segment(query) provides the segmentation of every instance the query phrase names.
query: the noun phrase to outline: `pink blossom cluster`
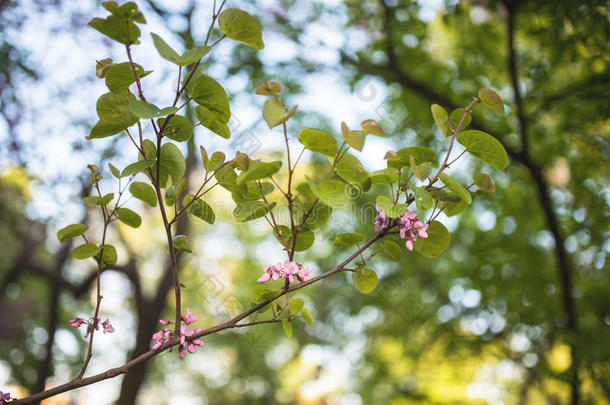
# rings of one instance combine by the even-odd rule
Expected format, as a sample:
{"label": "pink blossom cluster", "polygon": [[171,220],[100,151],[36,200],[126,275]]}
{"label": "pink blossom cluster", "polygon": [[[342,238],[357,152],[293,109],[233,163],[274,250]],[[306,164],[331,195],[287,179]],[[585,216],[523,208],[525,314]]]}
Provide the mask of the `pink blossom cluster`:
{"label": "pink blossom cluster", "polygon": [[[93,329],[99,330],[99,325],[101,320],[102,319],[98,318],[94,321],[93,319],[87,320],[83,318],[77,317],[69,321],[69,322],[72,327],[78,328],[85,323],[87,325],[87,329],[84,337],[87,338]],[[104,334],[108,333],[112,333],[116,330],[110,323],[108,318],[102,322],[103,332]]]}
{"label": "pink blossom cluster", "polygon": [[287,260],[282,263],[280,262],[274,265],[262,266],[264,273],[256,282],[264,283],[270,280],[287,279],[292,283],[295,277],[301,282],[304,282],[310,279],[312,270],[309,268],[292,261]]}
{"label": "pink blossom cluster", "polygon": [[4,392],[0,391],[0,405],[3,405],[12,399],[9,392]]}
{"label": "pink blossom cluster", "polygon": [[[398,218],[398,224],[400,237],[406,241],[406,246],[411,252],[413,249],[413,243],[416,241],[418,237],[424,238],[428,237],[427,231],[428,225],[422,223],[422,221],[417,218],[416,212],[408,210]],[[389,225],[389,219],[385,213],[377,206],[376,207],[378,214],[375,219],[375,229],[377,233]]]}
{"label": "pink blossom cluster", "polygon": [[[198,319],[192,314],[191,309],[187,308],[187,312],[181,318],[185,325],[181,325],[180,330],[180,342],[178,350],[179,359],[184,359],[186,350],[190,353],[195,353],[197,348],[196,346],[203,346],[204,343],[202,339],[198,338],[187,341],[186,339],[203,330],[199,327],[195,330],[187,327]],[[161,346],[172,338],[173,334],[167,327],[151,335],[155,343],[153,346],[153,350],[158,350]],[[159,323],[164,326],[169,326],[172,322],[167,320],[160,319]],[[169,351],[173,351],[171,347]]]}

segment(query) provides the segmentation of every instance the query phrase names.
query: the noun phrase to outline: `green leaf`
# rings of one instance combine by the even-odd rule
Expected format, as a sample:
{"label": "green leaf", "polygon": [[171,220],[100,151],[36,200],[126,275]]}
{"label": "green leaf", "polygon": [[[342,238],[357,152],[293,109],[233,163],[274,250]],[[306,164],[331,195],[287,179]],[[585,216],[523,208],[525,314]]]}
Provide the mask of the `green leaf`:
{"label": "green leaf", "polygon": [[111,92],[116,93],[122,92],[128,89],[131,84],[135,82],[135,79],[133,70],[134,69],[139,79],[148,75],[151,71],[145,71],[139,64],[134,64],[133,69],[129,62],[125,62],[123,63],[115,64],[108,69],[105,79],[106,85]]}
{"label": "green leaf", "polygon": [[93,127],[86,139],[103,138],[117,134],[135,124],[139,120],[135,115],[131,113],[126,105],[119,105],[110,112],[103,115]]}
{"label": "green leaf", "polygon": [[176,64],[178,64],[179,54],[170,46],[158,35],[154,33],[150,33],[153,39],[154,46],[162,57],[167,60]]}
{"label": "green leaf", "polygon": [[221,85],[214,79],[196,70],[186,87],[186,90],[189,96],[198,104],[203,106],[213,113],[216,119],[225,125],[229,121],[231,114],[228,99],[225,91]]}
{"label": "green leaf", "polygon": [[299,131],[298,136],[299,141],[309,150],[331,157],[335,157],[338,150],[337,142],[333,136],[321,130],[308,128],[304,128]]}
{"label": "green leaf", "polygon": [[[465,108],[457,108],[452,111],[449,118],[452,128],[456,129],[465,111]],[[472,116],[469,112],[465,117],[459,129],[461,131],[468,127],[472,120]]]}
{"label": "green leaf", "polygon": [[[321,202],[318,202],[313,209],[311,215],[307,218],[303,224],[302,229],[306,229],[311,230],[317,229],[325,224],[331,216],[333,209],[329,206]],[[312,206],[312,202],[304,205],[305,210],[308,211]]]}
{"label": "green leaf", "polygon": [[264,301],[273,299],[277,297],[281,292],[281,290],[274,290],[265,285],[257,285],[251,290],[250,299],[253,304],[257,304]]}
{"label": "green leaf", "polygon": [[[304,251],[310,248],[313,244],[315,240],[315,235],[312,231],[308,230],[302,230],[298,233],[295,246],[295,251]],[[284,225],[279,225],[278,227],[282,236],[282,237],[287,244],[288,248],[292,248],[292,234],[290,228]],[[279,237],[275,237],[280,241]]]}
{"label": "green leaf", "polygon": [[341,125],[341,129],[343,138],[346,144],[355,149],[359,151],[362,151],[366,136],[366,133],[363,131],[354,130],[350,130],[346,123],[342,121]]}
{"label": "green leaf", "polygon": [[467,205],[464,201],[460,200],[456,202],[445,202],[443,203],[444,207],[443,211],[446,216],[450,217],[454,216],[462,212]]}
{"label": "green leaf", "polygon": [[236,184],[239,185],[244,184],[248,182],[272,176],[274,174],[279,171],[282,165],[282,161],[267,162],[255,161],[250,164],[248,170],[240,173],[236,180]]}
{"label": "green leaf", "polygon": [[115,178],[120,179],[121,177],[121,175],[120,170],[110,163],[108,163],[108,166],[112,174]]}
{"label": "green leaf", "polygon": [[[327,180],[316,186],[318,187],[312,187],[313,191],[319,199],[327,205],[333,208],[341,208],[346,206],[349,200],[349,196],[348,187],[350,186],[337,180]],[[313,184],[309,185],[313,186]]]}
{"label": "green leaf", "polygon": [[310,311],[305,308],[302,308],[301,311],[300,311],[303,318],[307,323],[309,326],[313,326],[313,317]]}
{"label": "green leaf", "polygon": [[412,154],[410,157],[410,166],[411,170],[416,177],[421,181],[423,181],[429,176],[431,172],[432,166],[431,162],[425,162],[418,165],[415,162],[414,156]]}
{"label": "green leaf", "polygon": [[[99,97],[96,103],[96,111],[100,119],[105,115],[113,111],[116,107],[123,106],[127,106],[135,96],[127,92],[115,93],[110,92],[104,94]],[[137,118],[135,115],[133,118],[134,125],[136,121],[137,123]]]}
{"label": "green leaf", "polygon": [[492,194],[495,193],[495,185],[493,180],[489,174],[485,173],[474,173],[473,178],[474,184],[481,190]]}
{"label": "green leaf", "polygon": [[192,250],[189,244],[188,239],[186,235],[175,235],[173,238],[173,244],[174,248],[188,253],[192,253]]}
{"label": "green leaf", "polygon": [[135,197],[146,203],[152,207],[155,207],[157,204],[157,196],[155,191],[153,187],[147,183],[139,182],[133,182],[130,186],[129,190],[131,194]]}
{"label": "green leaf", "polygon": [[[269,211],[269,207],[264,202],[260,201],[251,201],[246,203],[237,204],[236,208],[234,209],[233,214],[239,222],[245,222],[259,218],[265,216]],[[270,203],[270,208],[272,209],[276,206],[276,202]]]}
{"label": "green leaf", "polygon": [[397,182],[399,178],[397,169],[392,168],[388,168],[376,171],[370,173],[369,176],[373,184],[389,184]]}
{"label": "green leaf", "polygon": [[361,233],[344,233],[336,236],[333,244],[336,246],[347,247],[353,246],[364,241],[367,237]]}
{"label": "green leaf", "polygon": [[140,32],[139,28],[132,23],[125,27],[123,27],[122,21],[118,18],[114,16],[109,16],[103,19],[98,17],[92,19],[88,24],[90,26],[106,36],[114,40],[124,44],[140,44],[139,40]]}
{"label": "green leaf", "polygon": [[432,196],[435,199],[439,201],[446,202],[459,202],[463,200],[453,192],[450,193],[444,190],[445,189],[440,189],[435,187],[431,187],[428,191]]}
{"label": "green leaf", "polygon": [[410,158],[412,155],[415,160],[416,165],[419,165],[425,162],[435,161],[436,157],[436,152],[430,148],[414,146],[401,149],[396,152],[396,156],[387,160],[387,166],[395,168],[410,167]]}
{"label": "green leaf", "polygon": [[446,173],[441,173],[439,177],[442,182],[446,186],[463,200],[467,204],[471,204],[472,200],[472,197],[469,191],[464,188],[454,179]]}
{"label": "green leaf", "polygon": [[180,55],[158,35],[154,33],[151,33],[155,47],[163,58],[179,66],[186,66],[195,63],[206,55],[211,49],[209,46],[199,46],[186,51],[184,54]]}
{"label": "green leaf", "polygon": [[378,276],[373,270],[365,269],[361,271],[356,271],[352,272],[352,280],[357,290],[364,294],[368,294],[374,290],[378,284]]}
{"label": "green leaf", "polygon": [[434,202],[432,197],[430,193],[423,187],[415,187],[414,190],[415,200],[417,208],[421,210],[427,210],[431,208]]}
{"label": "green leaf", "polygon": [[377,197],[376,202],[377,206],[390,218],[396,218],[400,216],[405,212],[407,208],[406,204],[400,204],[394,205],[392,201],[385,196],[381,195]]}
{"label": "green leaf", "polygon": [[424,256],[430,258],[435,258],[439,256],[449,247],[450,241],[450,235],[447,229],[439,221],[433,221],[427,229],[428,238],[418,238],[414,243],[414,250]]}
{"label": "green leaf", "polygon": [[115,212],[116,215],[119,220],[130,227],[137,228],[141,225],[141,219],[140,215],[130,209],[126,208],[117,208]]}
{"label": "green leaf", "polygon": [[282,84],[278,82],[270,81],[265,81],[257,86],[255,90],[255,94],[260,95],[267,96],[271,96],[278,95],[282,92],[283,88]]}
{"label": "green leaf", "polygon": [[[200,198],[189,206],[187,210],[190,214],[199,218],[210,224],[214,224],[215,220],[215,214],[211,206],[204,201]],[[188,205],[194,196],[191,194],[187,194],[183,200],[183,206]]]}
{"label": "green leaf", "polygon": [[441,106],[437,104],[432,104],[431,109],[434,121],[441,131],[446,137],[452,135],[448,123],[448,114],[446,110]]}
{"label": "green leaf", "polygon": [[294,298],[290,300],[289,305],[289,313],[294,316],[300,312],[304,305],[304,300],[300,298]]}
{"label": "green leaf", "polygon": [[508,164],[508,157],[506,151],[501,143],[494,137],[482,131],[476,130],[470,130],[460,133],[457,137],[458,142],[462,144],[470,154],[489,164],[497,170],[504,170]]}
{"label": "green leaf", "polygon": [[336,167],[336,171],[339,176],[349,183],[356,186],[364,184],[369,178],[368,173],[364,169],[360,161],[354,156],[350,154],[345,154],[338,163]]}
{"label": "green leaf", "polygon": [[72,224],[60,229],[57,233],[57,237],[60,243],[70,239],[82,235],[90,228],[86,225],[80,224]]}
{"label": "green leaf", "polygon": [[501,115],[504,115],[504,104],[499,94],[493,90],[489,88],[481,88],[478,93],[478,96],[482,103],[493,111],[494,111]]}
{"label": "green leaf", "polygon": [[285,335],[289,338],[293,337],[292,336],[292,326],[290,322],[286,319],[282,319],[282,325]]}
{"label": "green leaf", "polygon": [[136,162],[129,165],[121,172],[121,177],[127,177],[142,171],[153,166],[154,165],[154,161],[142,160],[137,162]]}
{"label": "green leaf", "polygon": [[264,103],[263,112],[263,117],[270,129],[271,129],[282,123],[286,113],[285,107],[281,103],[274,99],[269,99]]}
{"label": "green leaf", "polygon": [[[232,192],[233,193],[236,188],[236,182],[237,176],[234,169],[228,165],[226,165],[217,170],[214,175],[218,183],[224,188]],[[239,187],[240,191],[242,191],[247,195],[249,190],[258,191],[258,188],[255,184],[251,183],[243,187]]]}
{"label": "green leaf", "polygon": [[184,157],[178,147],[172,143],[166,143],[161,146],[160,155],[160,178],[159,180],[162,187],[165,187],[168,177],[172,178],[173,183],[177,183],[185,173],[186,165]]}
{"label": "green leaf", "polygon": [[260,50],[264,48],[264,44],[262,38],[262,31],[260,26],[256,19],[246,12],[235,8],[230,8],[223,11],[218,18],[219,27],[226,36],[232,39],[246,44]]}
{"label": "green leaf", "polygon": [[171,114],[175,113],[179,109],[176,107],[167,107],[163,109],[160,109],[153,104],[140,100],[134,100],[129,103],[128,107],[130,112],[136,116],[143,119],[149,119],[162,117]]}
{"label": "green leaf", "polygon": [[103,247],[101,260],[102,264],[107,265],[113,265],[117,262],[118,257],[116,249],[113,245],[105,244]]}
{"label": "green leaf", "polygon": [[210,172],[217,170],[224,164],[225,160],[225,155],[223,152],[217,151],[211,155],[205,166],[206,170]]}
{"label": "green leaf", "polygon": [[231,135],[231,131],[227,124],[222,122],[218,117],[216,113],[213,112],[206,107],[202,105],[198,105],[195,109],[196,115],[198,119],[202,125],[218,135],[224,138],[229,139]]}
{"label": "green leaf", "polygon": [[384,252],[385,251],[393,260],[398,261],[402,258],[402,250],[400,246],[395,242],[390,240],[388,240],[383,243]]}
{"label": "green leaf", "polygon": [[87,205],[91,207],[99,206],[109,204],[107,203],[111,202],[114,197],[114,193],[110,193],[101,197],[97,196],[91,196],[83,198],[83,202]]}
{"label": "green leaf", "polygon": [[[204,167],[205,168],[209,158],[206,150],[201,144],[200,147],[200,154],[202,159],[202,163]],[[224,162],[224,157],[223,160]]]}
{"label": "green leaf", "polygon": [[85,243],[75,248],[72,253],[72,257],[75,259],[82,260],[95,256],[102,248],[92,243]]}
{"label": "green leaf", "polygon": [[[175,141],[180,142],[184,142],[191,138],[193,134],[194,128],[194,124],[190,122],[187,118],[178,115],[174,115],[169,118],[169,122],[165,126],[163,133],[169,138]],[[159,119],[158,122],[159,128],[163,127],[164,124],[167,118]]]}

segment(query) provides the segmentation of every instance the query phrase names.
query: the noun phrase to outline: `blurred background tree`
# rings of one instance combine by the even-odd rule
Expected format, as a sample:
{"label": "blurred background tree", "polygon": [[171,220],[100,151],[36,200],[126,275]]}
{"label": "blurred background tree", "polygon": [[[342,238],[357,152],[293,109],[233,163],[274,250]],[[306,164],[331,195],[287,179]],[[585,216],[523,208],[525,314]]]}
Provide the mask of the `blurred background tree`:
{"label": "blurred background tree", "polygon": [[[165,355],[119,379],[56,398],[57,403],[236,403],[408,404],[413,403],[609,403],[610,391],[610,301],[608,297],[610,110],[610,5],[605,1],[421,1],[381,0],[309,2],[270,0],[257,4],[232,2],[259,17],[268,47],[258,54],[243,46],[226,46],[224,54],[202,66],[232,91],[233,139],[228,145],[212,144],[231,153],[248,145],[260,145],[259,154],[272,154],[279,145],[260,122],[261,101],[248,95],[263,78],[282,81],[300,110],[291,129],[312,125],[338,134],[342,119],[353,125],[366,118],[378,119],[390,139],[368,144],[376,158],[357,155],[372,166],[387,150],[417,144],[441,148],[444,141],[431,118],[431,102],[452,109],[466,104],[479,87],[495,87],[507,101],[508,113],[499,121],[483,111],[475,114],[471,128],[488,129],[506,145],[511,159],[509,169],[498,176],[494,196],[478,199],[459,216],[442,219],[452,231],[452,247],[435,261],[406,253],[400,261],[378,256],[373,264],[382,277],[376,292],[359,295],[341,275],[303,293],[315,313],[315,326],[298,328],[290,341],[276,325],[209,337],[203,350],[184,363]],[[0,222],[0,237],[5,248],[0,263],[0,354],[1,378],[23,392],[62,382],[75,374],[85,347],[77,332],[68,327],[67,319],[90,306],[90,268],[72,263],[66,247],[59,248],[53,233],[71,218],[88,217],[76,200],[88,192],[83,175],[87,162],[106,168],[107,159],[121,160],[121,139],[98,151],[82,144],[95,115],[94,60],[119,54],[112,47],[83,49],[84,43],[101,43],[84,25],[99,12],[94,2],[0,2],[2,106]],[[200,324],[211,324],[246,306],[250,288],[277,248],[264,223],[233,225],[228,212],[215,227],[185,223],[181,233],[190,233],[198,254],[182,267],[186,301],[201,315]],[[99,370],[146,350],[157,318],[172,312],[169,281],[164,279],[159,225],[152,216],[138,231],[119,228],[123,257],[134,257],[104,273],[109,314],[118,319],[117,336],[96,353]],[[209,21],[211,2],[138,1],[149,21],[150,31],[174,32],[174,41],[190,48],[204,37],[201,21]],[[336,212],[330,222],[336,226],[316,235],[315,251],[300,259],[322,270],[333,265],[341,252],[331,245],[336,234],[347,231],[372,232],[372,212],[347,220],[347,213]],[[32,25],[45,30],[61,57],[54,57],[31,45]],[[201,131],[190,145],[190,170],[197,171],[196,144],[210,145],[210,135]],[[72,165],[55,161],[49,145],[62,156],[71,156]],[[159,71],[159,88],[168,88],[167,75]],[[311,159],[307,171],[313,176],[320,162]],[[464,173],[480,168],[469,160]],[[151,65],[158,55],[149,47]],[[226,197],[219,191],[214,197],[219,203]]]}

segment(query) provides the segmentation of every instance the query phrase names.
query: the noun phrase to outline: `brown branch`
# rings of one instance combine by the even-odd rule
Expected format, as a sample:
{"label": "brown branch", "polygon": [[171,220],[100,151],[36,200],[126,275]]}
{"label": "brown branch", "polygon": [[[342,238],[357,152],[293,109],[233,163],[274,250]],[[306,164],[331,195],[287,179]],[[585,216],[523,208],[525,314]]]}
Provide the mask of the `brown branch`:
{"label": "brown branch", "polygon": [[[180,337],[178,336],[163,344],[158,350],[150,350],[135,358],[121,366],[107,370],[103,372],[89,377],[77,379],[50,389],[13,402],[11,404],[31,404],[44,399],[69,391],[101,381],[112,378],[125,373],[137,365],[150,359],[151,358],[180,343]],[[245,318],[281,297],[287,294],[298,290],[315,283],[341,271],[355,258],[377,241],[385,236],[390,228],[386,229],[377,234],[365,244],[334,268],[309,280],[282,290],[275,298],[265,300],[225,322],[199,332],[192,335],[189,340],[195,339],[225,330],[241,327],[238,323]]]}

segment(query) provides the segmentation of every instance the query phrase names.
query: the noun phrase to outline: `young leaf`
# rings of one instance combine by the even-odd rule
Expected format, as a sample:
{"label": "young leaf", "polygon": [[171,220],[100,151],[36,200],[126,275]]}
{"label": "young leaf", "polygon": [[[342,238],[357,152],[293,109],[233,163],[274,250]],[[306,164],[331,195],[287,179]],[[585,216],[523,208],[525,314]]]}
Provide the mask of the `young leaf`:
{"label": "young leaf", "polygon": [[[215,220],[215,214],[211,206],[201,199],[196,200],[187,210],[190,214],[199,218],[210,224],[214,224]],[[191,194],[187,194],[183,200],[183,206],[185,206],[191,201],[193,197]]]}
{"label": "young leaf", "polygon": [[450,235],[447,229],[439,221],[433,221],[427,229],[428,238],[419,238],[415,241],[414,246],[415,251],[428,258],[435,258],[439,256],[449,247],[450,241]]}
{"label": "young leaf", "polygon": [[373,119],[369,119],[364,121],[361,123],[362,130],[366,133],[368,133],[377,136],[383,136],[383,132],[380,125],[374,120]]}
{"label": "young leaf", "polygon": [[109,204],[107,203],[111,202],[114,197],[114,193],[110,193],[103,196],[104,197],[95,196],[91,196],[83,198],[83,202],[87,205],[91,207],[99,206]]}
{"label": "young leaf", "polygon": [[179,56],[177,52],[170,46],[158,35],[154,33],[150,33],[153,39],[154,46],[162,57],[167,60],[176,64],[178,64]]}
{"label": "young leaf", "polygon": [[255,90],[255,94],[259,95],[270,96],[278,95],[282,92],[283,88],[282,84],[278,82],[271,81],[267,81],[258,85]]}
{"label": "young leaf", "polygon": [[262,217],[268,213],[270,209],[275,208],[276,204],[275,202],[271,203],[269,207],[261,201],[251,201],[246,203],[237,204],[236,208],[234,209],[233,214],[239,222],[245,222],[256,219]]}
{"label": "young leaf", "polygon": [[336,236],[333,244],[336,246],[347,247],[353,246],[363,241],[367,238],[364,234],[360,233],[344,233]]}
{"label": "young leaf", "polygon": [[72,253],[72,257],[75,259],[82,260],[95,256],[102,248],[92,243],[85,243],[75,248]]}
{"label": "young leaf", "polygon": [[[131,94],[127,92],[115,93],[109,92],[104,94],[99,97],[96,103],[96,111],[100,119],[105,115],[113,111],[116,107],[121,106],[126,106],[130,103],[132,99],[135,99],[135,95]],[[137,120],[137,117],[133,116],[134,124]]]}
{"label": "young leaf", "polygon": [[111,92],[118,93],[128,90],[130,85],[136,81],[133,72],[134,68],[139,79],[148,75],[151,71],[145,71],[139,64],[134,64],[133,69],[131,63],[127,62],[115,64],[109,68],[106,74],[105,81],[106,85]]}
{"label": "young leaf", "polygon": [[184,235],[175,235],[173,238],[173,242],[174,248],[188,253],[192,253],[192,250],[188,242],[188,238]]}
{"label": "young leaf", "polygon": [[176,107],[167,107],[163,109],[160,109],[153,104],[140,100],[133,100],[128,104],[129,111],[139,118],[144,119],[149,119],[161,117],[171,114],[175,113],[179,109]]}
{"label": "young leaf", "polygon": [[282,325],[285,335],[289,338],[293,337],[292,336],[292,326],[290,322],[286,319],[282,319]]}
{"label": "young leaf", "polygon": [[[450,115],[449,120],[453,129],[457,129],[457,127],[462,117],[465,112],[465,109],[460,107],[453,110]],[[468,126],[472,120],[472,116],[469,112],[464,118],[463,122],[459,129],[461,131],[468,127]]]}
{"label": "young leaf", "polygon": [[309,150],[331,157],[335,157],[338,150],[337,142],[333,136],[321,130],[308,128],[304,128],[299,131],[298,136],[299,141]]}
{"label": "young leaf", "polygon": [[493,180],[489,174],[485,173],[475,173],[473,176],[473,180],[476,186],[481,190],[492,194],[495,193],[495,185]]}
{"label": "young leaf", "polygon": [[115,178],[120,179],[121,177],[121,175],[120,170],[110,163],[108,163],[108,166],[112,174]]}
{"label": "young leaf", "polygon": [[129,190],[131,194],[135,197],[146,203],[152,207],[155,207],[157,204],[157,196],[155,191],[153,187],[147,183],[139,182],[133,182],[130,186]]}
{"label": "young leaf", "polygon": [[217,170],[224,164],[225,160],[225,155],[223,152],[217,151],[211,155],[205,166],[206,170],[210,172]]}
{"label": "young leaf", "polygon": [[478,93],[479,98],[484,105],[501,115],[504,115],[504,104],[501,98],[498,93],[493,90],[489,88],[481,88]]}
{"label": "young leaf", "polygon": [[119,105],[110,112],[103,115],[91,130],[86,139],[103,138],[115,135],[137,123],[138,119],[128,108],[127,105]]}
{"label": "young leaf", "polygon": [[352,272],[352,280],[357,290],[364,294],[368,294],[374,290],[378,284],[378,276],[373,270],[365,269],[361,271],[356,271]]}
{"label": "young leaf", "polygon": [[431,109],[434,121],[441,131],[446,137],[451,136],[451,132],[449,128],[448,121],[448,114],[446,110],[441,106],[437,104],[432,104]]}
{"label": "young leaf", "polygon": [[117,262],[118,257],[116,249],[113,245],[105,244],[103,247],[101,260],[103,265],[113,265]]}
{"label": "young leaf", "polygon": [[356,186],[363,185],[368,179],[368,173],[364,169],[360,161],[354,156],[350,154],[344,154],[336,167],[336,171],[339,176],[349,183]]}
{"label": "young leaf", "polygon": [[395,151],[396,157],[392,157],[387,160],[387,166],[395,168],[410,167],[410,157],[413,156],[415,160],[416,165],[419,165],[425,162],[435,161],[436,157],[436,152],[430,148],[414,146],[401,149],[396,152]]}
{"label": "young leaf", "polygon": [[446,173],[441,173],[439,177],[443,184],[457,195],[467,204],[471,204],[472,200],[472,197],[469,191],[464,188],[454,179]]}
{"label": "young leaf", "polygon": [[342,135],[345,142],[351,147],[361,152],[365,141],[366,135],[365,131],[350,130],[346,123],[342,121],[341,127]]}
{"label": "young leaf", "polygon": [[432,166],[431,162],[425,162],[418,165],[415,163],[415,159],[413,155],[408,158],[410,158],[410,166],[411,170],[416,177],[421,181],[423,181],[429,176],[431,172]]}
{"label": "young leaf", "polygon": [[300,312],[304,305],[304,300],[300,298],[294,298],[290,300],[289,305],[289,311],[290,315],[294,316]]}
{"label": "young leaf", "polygon": [[230,8],[223,11],[218,18],[219,27],[226,36],[232,39],[249,45],[259,50],[264,48],[264,44],[262,38],[262,31],[260,26],[256,19],[246,12],[235,8]]}
{"label": "young leaf", "polygon": [[309,326],[313,326],[313,317],[310,311],[305,308],[302,308],[301,311],[300,311],[303,318],[307,323]]}
{"label": "young leaf", "polygon": [[508,164],[508,157],[506,151],[501,143],[494,137],[482,131],[476,130],[469,130],[461,133],[457,136],[458,142],[463,145],[470,154],[489,164],[497,170],[504,170]]}
{"label": "young leaf", "polygon": [[116,215],[119,220],[130,227],[137,228],[141,225],[141,217],[135,212],[130,209],[126,208],[117,208],[115,212]]}
{"label": "young leaf", "polygon": [[79,224],[72,224],[60,229],[57,233],[57,237],[59,242],[63,242],[67,240],[81,235],[85,233],[89,228],[87,225]]}
{"label": "young leaf", "polygon": [[286,113],[285,107],[281,103],[274,99],[270,99],[265,102],[263,109],[263,117],[265,121],[269,127],[271,129],[282,123]]}

